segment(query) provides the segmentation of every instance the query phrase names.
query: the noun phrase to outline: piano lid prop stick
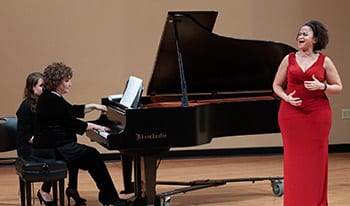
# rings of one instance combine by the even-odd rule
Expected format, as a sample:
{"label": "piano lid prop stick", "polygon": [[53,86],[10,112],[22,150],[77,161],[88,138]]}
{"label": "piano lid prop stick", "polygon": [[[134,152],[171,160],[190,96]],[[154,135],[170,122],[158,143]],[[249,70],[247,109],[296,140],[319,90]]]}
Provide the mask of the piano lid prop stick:
{"label": "piano lid prop stick", "polygon": [[182,95],[182,106],[184,107],[188,107],[188,100],[187,87],[184,72],[183,64],[182,60],[182,56],[179,45],[179,40],[177,26],[175,18],[176,18],[176,15],[174,15],[174,21],[172,22],[174,26],[175,37],[175,41],[176,45],[179,68],[181,85]]}

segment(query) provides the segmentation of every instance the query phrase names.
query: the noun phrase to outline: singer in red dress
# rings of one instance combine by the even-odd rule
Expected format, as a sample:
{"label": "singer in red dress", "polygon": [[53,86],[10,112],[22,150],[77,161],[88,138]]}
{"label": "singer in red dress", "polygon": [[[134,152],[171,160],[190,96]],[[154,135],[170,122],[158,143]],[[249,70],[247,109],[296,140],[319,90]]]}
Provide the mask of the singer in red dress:
{"label": "singer in red dress", "polygon": [[296,38],[299,51],[288,54],[282,61],[276,74],[273,84],[274,92],[281,98],[281,102],[278,117],[279,125],[283,139],[284,153],[284,206],[328,206],[327,194],[328,190],[328,140],[332,122],[332,114],[327,95],[338,94],[342,91],[342,85],[340,77],[334,64],[329,57],[320,52],[328,44],[328,37],[327,30],[321,22],[317,21],[311,21],[304,24],[300,29]]}

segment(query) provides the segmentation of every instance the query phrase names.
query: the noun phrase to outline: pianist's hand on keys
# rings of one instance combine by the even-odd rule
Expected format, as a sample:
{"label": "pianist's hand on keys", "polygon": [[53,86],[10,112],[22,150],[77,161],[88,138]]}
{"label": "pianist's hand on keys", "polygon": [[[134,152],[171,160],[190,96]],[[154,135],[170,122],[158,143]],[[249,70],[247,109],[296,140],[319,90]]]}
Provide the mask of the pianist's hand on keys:
{"label": "pianist's hand on keys", "polygon": [[107,139],[107,138],[109,134],[108,132],[100,130],[97,130],[97,133]]}
{"label": "pianist's hand on keys", "polygon": [[107,127],[96,124],[89,122],[88,125],[87,130],[103,131],[109,131],[111,130]]}

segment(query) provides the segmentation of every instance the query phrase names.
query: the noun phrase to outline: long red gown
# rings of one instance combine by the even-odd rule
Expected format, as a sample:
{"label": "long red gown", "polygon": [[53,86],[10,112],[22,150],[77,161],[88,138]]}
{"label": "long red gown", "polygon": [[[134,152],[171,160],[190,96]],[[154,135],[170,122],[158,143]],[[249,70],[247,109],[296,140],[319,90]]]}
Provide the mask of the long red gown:
{"label": "long red gown", "polygon": [[328,138],[332,122],[332,117],[331,110],[327,96],[322,90],[312,91],[307,90],[304,86],[304,80],[312,80],[313,73],[319,81],[323,82],[325,79],[325,74],[324,63],[325,55],[320,54],[317,60],[304,72],[298,64],[295,57],[295,53],[289,53],[289,63],[287,75],[287,84],[286,93],[288,94],[295,90],[294,97],[301,97],[303,106],[295,107],[284,101],[281,101],[278,119],[283,140],[284,152],[284,206],[327,206],[328,176]]}

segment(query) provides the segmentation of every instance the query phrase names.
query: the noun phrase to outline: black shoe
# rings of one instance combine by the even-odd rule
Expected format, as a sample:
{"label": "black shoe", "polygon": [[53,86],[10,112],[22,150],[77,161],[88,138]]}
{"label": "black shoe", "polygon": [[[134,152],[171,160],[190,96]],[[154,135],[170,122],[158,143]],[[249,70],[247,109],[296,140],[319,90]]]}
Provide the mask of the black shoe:
{"label": "black shoe", "polygon": [[134,182],[132,182],[128,184],[123,188],[125,189],[121,191],[120,194],[127,194],[134,193]]}
{"label": "black shoe", "polygon": [[38,190],[37,195],[37,196],[39,200],[41,206],[43,201],[45,205],[46,206],[54,206],[54,201],[48,201],[44,200],[40,192],[40,190]]}
{"label": "black shoe", "polygon": [[114,204],[113,206],[128,206],[128,204],[126,200],[122,199],[118,199]]}
{"label": "black shoe", "polygon": [[126,200],[122,199],[120,199],[116,200],[113,204],[104,204],[104,206],[128,206],[128,204]]}
{"label": "black shoe", "polygon": [[76,204],[74,205],[77,206],[82,206],[86,205],[86,202],[87,200],[83,198],[81,198],[77,190],[77,189],[70,188],[66,188],[66,194],[68,201],[68,205],[70,205],[70,198],[73,198]]}

